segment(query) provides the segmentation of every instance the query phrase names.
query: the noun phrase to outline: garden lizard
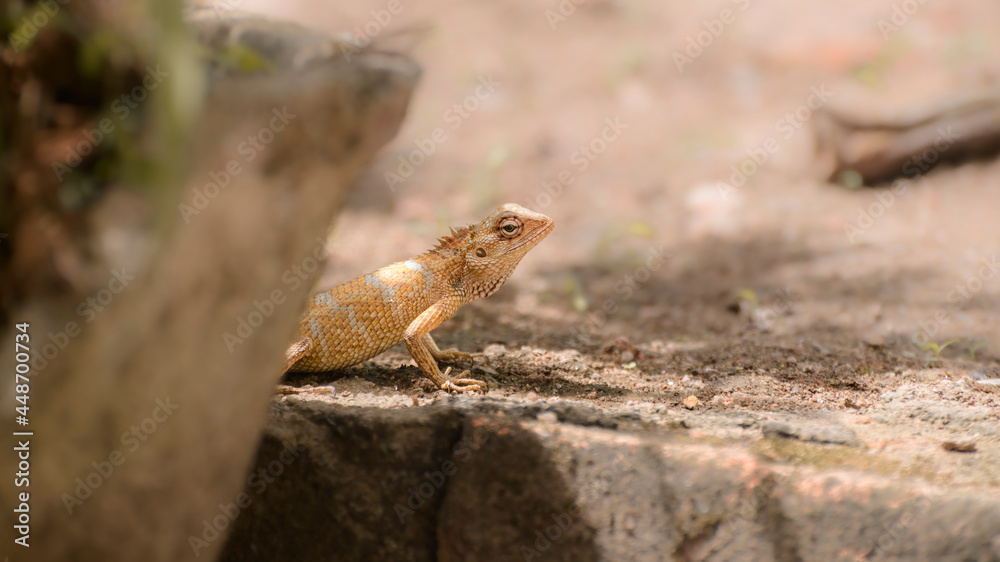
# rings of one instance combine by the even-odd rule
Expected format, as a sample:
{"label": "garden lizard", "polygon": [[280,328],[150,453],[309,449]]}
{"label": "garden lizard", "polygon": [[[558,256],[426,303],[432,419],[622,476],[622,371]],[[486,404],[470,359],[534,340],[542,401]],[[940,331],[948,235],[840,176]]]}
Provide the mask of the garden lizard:
{"label": "garden lizard", "polygon": [[548,217],[515,204],[505,204],[477,224],[451,230],[451,235],[442,237],[432,250],[405,261],[398,262],[320,293],[311,298],[305,315],[300,323],[296,340],[287,350],[284,372],[321,372],[349,366],[372,358],[402,341],[422,372],[437,388],[448,391],[487,390],[484,382],[466,377],[469,371],[450,379],[451,366],[441,373],[437,362],[469,359],[483,355],[438,348],[429,333],[468,302],[489,296],[501,287],[527,252],[551,232],[555,223]]}

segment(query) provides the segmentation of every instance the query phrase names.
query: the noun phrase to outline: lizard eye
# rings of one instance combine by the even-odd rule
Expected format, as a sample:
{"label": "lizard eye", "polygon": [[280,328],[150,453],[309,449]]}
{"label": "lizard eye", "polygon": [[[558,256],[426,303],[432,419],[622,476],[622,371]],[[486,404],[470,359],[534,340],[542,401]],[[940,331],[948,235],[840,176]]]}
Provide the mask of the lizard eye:
{"label": "lizard eye", "polygon": [[476,256],[481,258],[486,257],[487,254],[484,248],[477,248],[475,252]]}
{"label": "lizard eye", "polygon": [[501,234],[506,237],[511,238],[519,234],[522,228],[522,223],[516,219],[512,218],[508,218],[501,222],[500,227]]}

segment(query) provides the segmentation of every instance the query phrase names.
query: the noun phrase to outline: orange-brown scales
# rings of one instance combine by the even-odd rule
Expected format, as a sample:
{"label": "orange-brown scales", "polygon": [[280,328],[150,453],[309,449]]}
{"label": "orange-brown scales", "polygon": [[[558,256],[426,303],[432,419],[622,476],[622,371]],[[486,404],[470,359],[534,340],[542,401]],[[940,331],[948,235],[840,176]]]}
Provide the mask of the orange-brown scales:
{"label": "orange-brown scales", "polygon": [[296,340],[286,352],[286,372],[319,372],[345,367],[370,359],[402,341],[423,373],[440,389],[460,392],[487,389],[483,381],[465,378],[467,371],[455,379],[448,378],[451,366],[442,375],[437,362],[473,358],[472,354],[451,350],[440,351],[429,333],[468,302],[491,295],[501,287],[526,253],[551,232],[554,224],[550,218],[515,204],[506,204],[477,224],[455,229],[432,250],[403,262],[398,262],[313,296],[301,322]]}

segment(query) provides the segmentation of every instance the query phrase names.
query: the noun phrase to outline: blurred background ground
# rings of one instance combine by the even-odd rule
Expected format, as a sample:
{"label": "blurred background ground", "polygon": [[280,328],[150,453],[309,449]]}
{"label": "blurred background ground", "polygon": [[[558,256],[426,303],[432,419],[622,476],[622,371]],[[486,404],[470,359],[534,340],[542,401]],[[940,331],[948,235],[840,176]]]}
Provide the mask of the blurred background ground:
{"label": "blurred background ground", "polygon": [[[815,153],[812,112],[801,109],[823,91],[833,107],[904,106],[996,84],[1000,78],[1000,5],[984,2],[875,2],[807,3],[773,0],[696,3],[584,2],[387,2],[372,0],[345,5],[306,0],[246,1],[229,5],[329,30],[375,31],[387,45],[409,44],[408,34],[389,36],[396,30],[424,28],[410,52],[425,70],[403,130],[357,185],[331,239],[332,257],[317,290],[427,250],[447,226],[475,222],[501,202],[516,202],[553,217],[558,227],[526,258],[501,293],[468,306],[434,333],[441,343],[473,351],[490,345],[491,363],[477,365],[474,375],[492,377],[499,396],[586,399],[606,407],[650,408],[680,415],[746,412],[770,418],[792,412],[819,412],[884,422],[925,421],[942,433],[905,437],[891,431],[876,445],[934,449],[948,435],[976,439],[996,457],[997,435],[971,432],[959,414],[890,416],[899,400],[947,400],[957,408],[977,408],[971,422],[997,425],[1000,394],[978,389],[980,380],[1000,377],[1000,276],[982,267],[996,255],[1000,233],[1000,159],[936,167],[886,204],[886,189],[848,189],[826,183]],[[340,394],[427,396],[405,350],[399,348],[348,373],[301,376],[298,384],[335,384]],[[751,152],[773,148],[744,184],[720,190]],[[577,153],[617,120],[621,133],[590,161]],[[390,187],[386,172],[402,174],[401,157],[417,164],[409,176]],[[563,170],[571,181],[556,198],[544,195]],[[1000,477],[984,463],[979,483],[1000,487]],[[663,266],[642,271],[650,255],[664,255]],[[425,158],[409,156],[422,145],[434,148]],[[859,217],[867,209],[875,209],[871,222]],[[466,102],[465,117],[452,107]]]}

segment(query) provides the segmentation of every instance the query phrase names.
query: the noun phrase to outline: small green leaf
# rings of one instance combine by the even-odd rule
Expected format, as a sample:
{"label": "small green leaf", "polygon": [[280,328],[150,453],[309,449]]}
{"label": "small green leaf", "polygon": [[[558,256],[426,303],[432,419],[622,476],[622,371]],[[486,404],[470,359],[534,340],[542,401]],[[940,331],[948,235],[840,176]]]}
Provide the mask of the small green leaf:
{"label": "small green leaf", "polygon": [[855,190],[864,186],[864,181],[862,175],[855,170],[845,170],[838,176],[838,183],[842,186],[848,189]]}
{"label": "small green leaf", "polygon": [[654,229],[650,224],[642,221],[631,221],[626,225],[627,232],[633,235],[648,239],[654,238]]}
{"label": "small green leaf", "polygon": [[757,294],[752,289],[748,288],[741,288],[739,292],[739,299],[746,301],[751,305],[756,308],[759,304],[759,300]]}
{"label": "small green leaf", "polygon": [[564,289],[569,295],[573,309],[581,313],[586,312],[589,307],[589,302],[583,289],[582,285],[576,277],[570,277],[564,285]]}
{"label": "small green leaf", "polygon": [[275,69],[272,62],[264,57],[252,48],[242,44],[234,43],[225,45],[219,52],[215,53],[214,60],[226,68],[237,70],[242,73],[247,74],[258,72],[271,72]]}
{"label": "small green leaf", "polygon": [[508,143],[498,143],[489,150],[485,158],[484,164],[487,169],[494,172],[500,169],[513,155],[513,150]]}

